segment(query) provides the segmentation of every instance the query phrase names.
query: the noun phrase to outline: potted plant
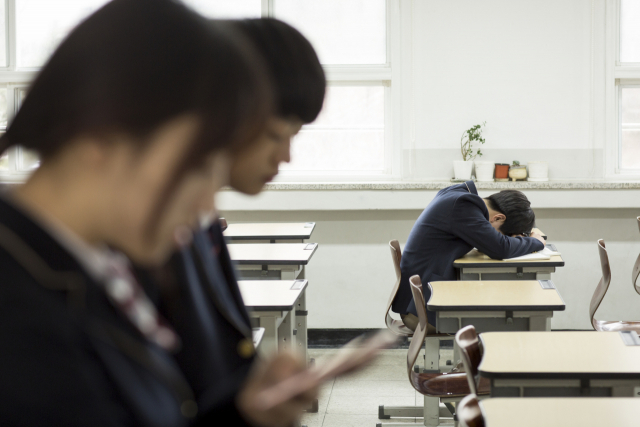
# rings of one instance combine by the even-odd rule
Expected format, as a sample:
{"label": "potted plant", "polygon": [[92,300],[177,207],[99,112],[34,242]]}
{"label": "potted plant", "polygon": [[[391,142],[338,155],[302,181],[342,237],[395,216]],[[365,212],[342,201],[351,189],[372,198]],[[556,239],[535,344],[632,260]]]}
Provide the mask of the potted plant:
{"label": "potted plant", "polygon": [[496,181],[508,181],[509,179],[509,175],[508,177],[510,165],[507,163],[496,163],[495,166],[495,175]]}
{"label": "potted plant", "polygon": [[511,181],[521,180],[525,180],[527,177],[527,171],[526,166],[523,165],[521,166],[519,161],[515,160],[514,159],[513,163],[509,169],[509,177],[513,180]]}
{"label": "potted plant", "polygon": [[465,131],[462,135],[460,145],[461,143],[461,148],[462,160],[454,160],[454,175],[456,180],[467,180],[471,178],[471,176],[473,165],[473,160],[477,157],[482,155],[480,148],[475,149],[474,144],[484,144],[485,140],[482,136],[483,127],[487,124],[484,122],[480,125],[476,125]]}

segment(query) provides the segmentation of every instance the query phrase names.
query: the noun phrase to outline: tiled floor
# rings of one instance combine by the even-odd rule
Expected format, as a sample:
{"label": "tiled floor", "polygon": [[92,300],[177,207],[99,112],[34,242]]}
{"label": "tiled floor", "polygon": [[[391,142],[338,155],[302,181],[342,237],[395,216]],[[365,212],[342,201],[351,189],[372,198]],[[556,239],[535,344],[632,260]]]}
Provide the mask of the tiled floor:
{"label": "tiled floor", "polygon": [[[413,389],[407,378],[406,365],[407,349],[384,350],[380,356],[364,369],[348,376],[338,378],[324,385],[320,391],[319,410],[317,414],[304,414],[301,424],[311,427],[375,427],[377,423],[417,423],[421,423],[423,419],[407,418],[396,418],[388,420],[378,420],[378,405],[399,406],[423,405],[423,397]],[[310,355],[319,363],[337,351],[332,349],[310,349]]]}

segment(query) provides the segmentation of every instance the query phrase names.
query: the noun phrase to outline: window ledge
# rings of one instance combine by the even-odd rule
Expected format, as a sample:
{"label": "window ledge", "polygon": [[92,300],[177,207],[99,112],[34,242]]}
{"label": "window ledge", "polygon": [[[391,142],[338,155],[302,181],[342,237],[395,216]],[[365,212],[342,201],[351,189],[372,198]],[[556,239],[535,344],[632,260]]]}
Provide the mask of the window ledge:
{"label": "window ledge", "polygon": [[[447,181],[425,181],[419,182],[332,183],[270,183],[260,195],[254,197],[240,194],[230,189],[226,189],[218,196],[217,205],[221,211],[320,211],[365,210],[423,210],[439,190],[453,184]],[[488,182],[476,183],[480,196],[484,197],[503,189],[518,189],[524,191],[535,209],[567,209],[636,208],[640,199],[640,181],[550,181],[548,182]]]}
{"label": "window ledge", "polygon": [[[341,182],[279,182],[266,184],[265,191],[308,191],[319,190],[323,191],[336,190],[353,190],[357,191],[384,190],[439,190],[457,184],[447,181],[397,182]],[[636,181],[559,181],[537,182],[522,181],[512,182],[475,182],[476,187],[480,190],[526,189],[536,190],[541,189],[547,190],[578,189],[640,189],[640,180]],[[234,191],[227,187],[224,191]]]}

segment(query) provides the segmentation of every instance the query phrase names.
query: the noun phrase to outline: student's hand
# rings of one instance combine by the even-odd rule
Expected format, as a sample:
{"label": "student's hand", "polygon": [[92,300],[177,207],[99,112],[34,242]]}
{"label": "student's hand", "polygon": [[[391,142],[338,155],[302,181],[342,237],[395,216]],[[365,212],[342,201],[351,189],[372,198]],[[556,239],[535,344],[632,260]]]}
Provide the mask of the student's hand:
{"label": "student's hand", "polygon": [[530,237],[532,237],[538,239],[544,245],[546,245],[546,243],[544,239],[542,234],[538,231],[534,230],[532,230]]}
{"label": "student's hand", "polygon": [[238,409],[244,418],[252,424],[261,427],[290,427],[301,417],[303,411],[311,406],[313,400],[317,398],[318,390],[313,390],[295,398],[289,400],[269,410],[263,411],[255,404],[257,395],[277,383],[298,373],[306,368],[304,361],[290,353],[282,353],[265,362],[255,367],[236,399]]}

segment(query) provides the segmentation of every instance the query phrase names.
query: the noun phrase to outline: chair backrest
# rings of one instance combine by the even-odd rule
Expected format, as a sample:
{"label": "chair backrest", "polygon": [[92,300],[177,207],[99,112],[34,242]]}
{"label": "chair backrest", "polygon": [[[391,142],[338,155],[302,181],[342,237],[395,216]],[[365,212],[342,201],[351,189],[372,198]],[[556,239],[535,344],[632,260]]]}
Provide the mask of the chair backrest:
{"label": "chair backrest", "polygon": [[389,328],[394,319],[390,316],[389,312],[391,309],[392,304],[398,291],[400,285],[401,275],[400,265],[401,259],[401,249],[398,240],[391,240],[389,243],[392,260],[396,274],[396,280],[389,299],[385,312],[385,323]]}
{"label": "chair backrest", "polygon": [[485,422],[477,396],[474,394],[469,394],[461,400],[456,407],[456,415],[459,421],[460,427],[485,427]]}
{"label": "chair backrest", "polygon": [[460,351],[464,367],[466,372],[470,390],[472,394],[478,394],[478,384],[479,378],[478,367],[482,359],[482,353],[479,339],[474,326],[472,325],[468,325],[457,332],[455,336],[455,340]]}
{"label": "chair backrest", "polygon": [[607,291],[611,281],[611,271],[607,252],[604,240],[600,239],[598,242],[598,246],[601,265],[602,273],[602,277],[595,290],[590,303],[589,313],[592,325],[597,330],[597,321],[595,318],[595,314]]}
{"label": "chair backrest", "polygon": [[419,378],[419,374],[414,372],[413,367],[417,359],[426,337],[427,333],[427,327],[428,323],[423,292],[420,276],[414,275],[409,280],[418,315],[419,323],[414,332],[413,337],[410,343],[407,358],[407,370],[410,381],[414,388],[419,391],[418,384]]}
{"label": "chair backrest", "polygon": [[221,216],[218,220],[222,231],[224,231],[227,229],[228,225],[226,219],[222,217]]}
{"label": "chair backrest", "polygon": [[[638,279],[640,276],[640,254],[639,254],[632,271],[632,282],[634,286],[635,291],[639,294],[640,294],[640,284],[638,283]],[[640,216],[638,216],[637,219],[639,231],[640,231]]]}

